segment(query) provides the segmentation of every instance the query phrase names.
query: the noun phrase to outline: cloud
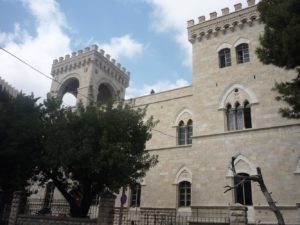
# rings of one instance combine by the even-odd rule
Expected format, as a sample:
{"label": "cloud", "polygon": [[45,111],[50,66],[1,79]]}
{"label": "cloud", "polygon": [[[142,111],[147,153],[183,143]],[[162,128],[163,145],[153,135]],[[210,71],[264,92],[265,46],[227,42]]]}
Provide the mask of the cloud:
{"label": "cloud", "polygon": [[113,58],[118,59],[122,57],[131,58],[135,57],[143,52],[144,48],[143,44],[142,44],[135,40],[129,35],[128,34],[120,37],[115,37],[110,40],[110,43],[98,43],[100,49],[102,49],[106,51],[106,53],[110,54]]}
{"label": "cloud", "polygon": [[[30,34],[26,29],[22,28],[20,24],[16,23],[13,32],[11,33],[0,32],[0,45],[4,48],[27,62],[46,74],[50,74],[51,64],[52,60],[70,51],[70,39],[65,30],[68,26],[64,17],[64,16],[55,0],[22,0],[23,4],[35,18],[35,34]],[[16,88],[28,94],[34,92],[35,96],[40,96],[45,98],[50,89],[51,81],[37,73],[3,51],[0,50],[0,76]]]}
{"label": "cloud", "polygon": [[155,92],[156,93],[164,91],[178,88],[188,86],[189,84],[189,82],[183,79],[179,79],[174,82],[173,84],[170,80],[158,81],[157,83],[150,85],[146,84],[141,88],[139,88],[135,87],[134,83],[130,85],[131,86],[127,88],[126,93],[126,99],[137,97],[150,94],[151,90],[154,90]]}
{"label": "cloud", "polygon": [[223,1],[215,0],[206,1],[192,0],[181,0],[174,2],[174,0],[143,0],[151,6],[152,10],[151,16],[152,20],[151,28],[157,32],[161,32],[170,33],[174,36],[174,41],[179,44],[184,54],[183,59],[183,64],[191,68],[192,57],[191,44],[187,41],[186,21],[191,19],[195,19],[196,24],[198,16],[206,15],[207,18],[210,18],[207,15],[211,12],[216,11],[220,14],[222,8],[228,7],[232,10],[234,4],[241,2],[243,3],[244,7],[246,7],[246,0],[238,1],[240,0],[221,0]]}

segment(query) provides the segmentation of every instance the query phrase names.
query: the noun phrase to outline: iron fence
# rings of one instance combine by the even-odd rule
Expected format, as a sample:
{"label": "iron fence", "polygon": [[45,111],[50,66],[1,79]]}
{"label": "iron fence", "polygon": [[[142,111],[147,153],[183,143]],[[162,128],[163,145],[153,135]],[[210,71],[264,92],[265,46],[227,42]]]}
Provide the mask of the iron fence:
{"label": "iron fence", "polygon": [[[167,211],[156,209],[158,210],[137,210],[131,211],[133,210],[124,209],[122,216],[121,224],[124,225],[182,225],[199,224],[203,224],[203,225],[207,224],[228,225],[229,223],[229,216],[228,212],[213,210],[215,211],[211,213],[197,212],[187,213],[172,211]],[[120,222],[120,209],[115,209],[114,225],[118,225]]]}

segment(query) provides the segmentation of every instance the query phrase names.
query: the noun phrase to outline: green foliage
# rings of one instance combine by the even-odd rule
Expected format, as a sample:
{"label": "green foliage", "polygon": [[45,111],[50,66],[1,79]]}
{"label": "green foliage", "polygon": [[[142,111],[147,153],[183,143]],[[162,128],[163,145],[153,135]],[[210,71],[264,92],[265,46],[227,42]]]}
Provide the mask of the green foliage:
{"label": "green foliage", "polygon": [[75,109],[61,107],[61,102],[54,99],[48,99],[42,104],[37,104],[37,98],[20,94],[16,98],[12,98],[0,88],[0,188],[11,194],[17,190],[24,190],[28,184],[28,180],[42,185],[50,179],[69,203],[71,210],[71,215],[75,217],[86,217],[92,201],[95,197],[106,192],[118,192],[120,188],[131,184],[142,178],[149,169],[157,163],[157,156],[151,156],[145,149],[146,141],[151,138],[151,130],[155,124],[152,117],[144,122],[145,110],[139,109],[133,109],[128,105],[121,104],[117,105],[110,104],[101,106],[91,105],[87,107],[80,105]]}
{"label": "green foliage", "polygon": [[[264,64],[272,64],[287,69],[299,69],[300,63],[300,0],[261,0],[258,5],[258,9],[262,21],[265,25],[265,30],[264,35],[260,37],[260,42],[261,46],[256,51],[259,58]],[[276,99],[286,101],[291,106],[279,110],[282,116],[289,118],[299,118],[300,112],[299,83],[300,75],[298,70],[298,77],[291,81],[292,82],[276,84],[274,89],[278,91],[281,95]]]}
{"label": "green foliage", "polygon": [[41,182],[50,178],[69,203],[71,207],[71,214],[75,217],[86,217],[92,200],[98,195],[106,191],[117,192],[123,186],[136,182],[136,180],[144,176],[146,171],[157,163],[157,156],[151,156],[145,149],[146,141],[151,138],[151,129],[155,124],[151,118],[144,123],[145,110],[137,109],[133,109],[127,105],[120,104],[116,106],[111,105],[99,106],[91,105],[85,108],[81,104],[75,109],[68,109],[58,108],[59,104],[54,100],[49,100],[45,103],[47,111],[44,122],[47,129],[45,137],[44,152],[39,168],[43,175]]}
{"label": "green foliage", "polygon": [[42,126],[41,121],[40,106],[36,103],[38,99],[34,98],[33,95],[27,96],[20,94],[15,98],[10,97],[8,93],[0,87],[0,164],[0,188],[5,191],[7,195],[12,195],[13,191],[18,190],[24,190],[28,183],[28,180],[31,176],[35,166],[35,163],[39,154],[41,143],[40,135]]}
{"label": "green foliage", "polygon": [[278,83],[275,84],[275,88],[281,95],[277,97],[277,100],[282,100],[288,103],[290,107],[281,108],[280,111],[283,117],[291,118],[300,119],[300,103],[299,105],[300,99],[300,76],[298,76],[290,82]]}

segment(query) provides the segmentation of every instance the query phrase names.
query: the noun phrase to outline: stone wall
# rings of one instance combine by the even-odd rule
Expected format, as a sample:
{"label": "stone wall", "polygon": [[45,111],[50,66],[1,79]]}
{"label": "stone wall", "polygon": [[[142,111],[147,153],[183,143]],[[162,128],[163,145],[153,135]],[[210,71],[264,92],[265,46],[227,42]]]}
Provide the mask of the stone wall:
{"label": "stone wall", "polygon": [[56,224],[61,225],[96,225],[97,223],[97,219],[88,219],[68,218],[53,217],[47,216],[35,216],[23,215],[19,215],[17,220],[16,225],[52,225]]}

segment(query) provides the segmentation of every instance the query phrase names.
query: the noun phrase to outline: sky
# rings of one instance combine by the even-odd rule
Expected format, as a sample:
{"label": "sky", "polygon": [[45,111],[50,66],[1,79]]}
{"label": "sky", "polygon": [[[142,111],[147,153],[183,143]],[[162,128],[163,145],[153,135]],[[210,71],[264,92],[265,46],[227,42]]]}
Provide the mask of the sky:
{"label": "sky", "polygon": [[[130,98],[149,94],[152,89],[158,92],[190,85],[192,81],[191,46],[187,38],[187,20],[194,19],[197,24],[198,17],[204,15],[209,19],[209,13],[215,11],[221,16],[221,8],[229,7],[232,12],[234,4],[242,3],[243,7],[247,6],[247,0],[129,0],[0,0],[0,46],[12,53],[49,76],[53,60],[70,53],[94,44],[98,45],[119,62],[131,72],[130,83],[126,91],[126,98]],[[0,77],[5,80],[17,89],[27,94],[33,93],[37,97],[45,98],[50,89],[51,81],[23,64],[0,49]],[[64,99],[72,104],[69,98]]]}

